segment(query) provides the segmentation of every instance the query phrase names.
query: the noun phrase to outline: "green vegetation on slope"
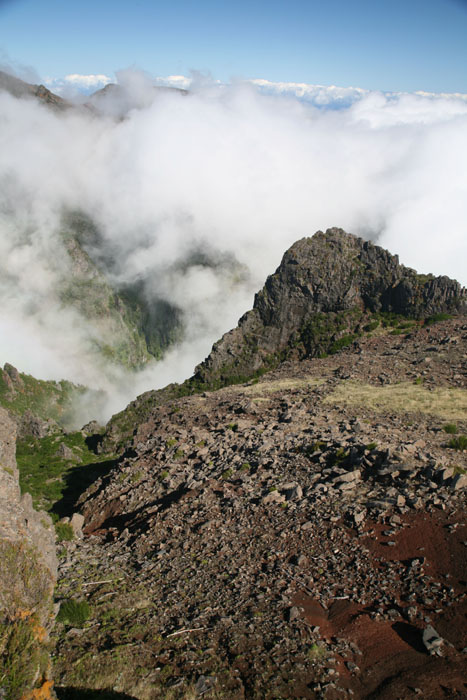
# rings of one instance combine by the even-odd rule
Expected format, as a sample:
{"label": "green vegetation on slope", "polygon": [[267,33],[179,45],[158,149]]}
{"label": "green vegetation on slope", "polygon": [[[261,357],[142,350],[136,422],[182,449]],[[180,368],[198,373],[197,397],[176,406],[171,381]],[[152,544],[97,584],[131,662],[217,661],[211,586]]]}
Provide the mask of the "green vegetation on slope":
{"label": "green vegetation on slope", "polygon": [[90,336],[97,352],[106,360],[129,369],[140,369],[154,358],[160,359],[167,348],[181,338],[182,322],[179,310],[163,299],[148,299],[144,283],[140,279],[124,287],[115,285],[115,260],[112,251],[93,221],[83,212],[73,211],[63,215],[61,234],[69,257],[71,273],[63,277],[59,293],[62,304],[76,310],[93,331]]}
{"label": "green vegetation on slope", "polygon": [[29,375],[18,372],[12,365],[6,364],[4,369],[0,371],[0,405],[13,414],[21,416],[28,410],[32,411],[35,415],[45,420],[50,418],[66,426],[72,419],[72,406],[74,401],[85,393],[87,389],[64,380],[58,381],[51,381],[39,380]]}
{"label": "green vegetation on slope", "polygon": [[76,309],[93,331],[90,335],[97,351],[107,360],[127,368],[142,368],[151,358],[144,337],[140,329],[142,322],[142,310],[136,306],[128,303],[114,290],[105,276],[96,266],[71,232],[65,231],[63,237],[71,264],[71,276],[67,275],[63,279],[59,294],[62,305]]}
{"label": "green vegetation on slope", "polygon": [[[2,594],[0,598],[0,689],[5,700],[21,700],[34,684],[44,682],[48,673],[48,654],[44,643],[47,636],[46,626],[52,615],[51,604],[51,580],[49,571],[39,563],[37,552],[23,543],[0,540],[0,589]],[[52,697],[46,692],[49,685],[46,681],[43,685],[44,691],[43,698]]]}
{"label": "green vegetation on slope", "polygon": [[20,485],[22,492],[29,492],[33,499],[33,503],[36,508],[48,511],[56,519],[70,513],[78,496],[99,476],[107,472],[114,465],[115,455],[96,455],[89,446],[89,440],[84,437],[82,431],[66,434],[53,435],[40,438],[28,437],[17,441],[17,463],[20,474]]}

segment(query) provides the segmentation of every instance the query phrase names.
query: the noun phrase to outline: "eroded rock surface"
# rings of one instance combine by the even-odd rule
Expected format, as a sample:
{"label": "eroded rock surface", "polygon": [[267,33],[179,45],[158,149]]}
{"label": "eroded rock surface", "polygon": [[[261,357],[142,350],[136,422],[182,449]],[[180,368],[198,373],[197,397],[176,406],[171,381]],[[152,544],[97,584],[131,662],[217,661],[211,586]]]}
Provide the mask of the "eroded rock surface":
{"label": "eroded rock surface", "polygon": [[57,562],[55,552],[55,532],[50,519],[46,513],[34,511],[29,493],[21,496],[15,459],[16,425],[4,409],[0,409],[0,638],[0,695],[7,700],[16,700],[20,698],[33,697],[34,689],[41,692],[44,700],[52,695],[47,645],[49,633],[54,622],[53,607],[53,592],[57,570]]}
{"label": "eroded rock surface", "polygon": [[214,346],[210,355],[196,370],[196,379],[210,384],[236,377],[249,377],[260,370],[277,364],[278,360],[295,353],[302,357],[316,357],[330,350],[345,335],[359,333],[369,314],[380,312],[394,313],[417,319],[445,312],[465,313],[467,306],[466,291],[453,279],[420,274],[400,264],[398,258],[382,248],[337,228],[332,228],[296,242],[285,254],[277,271],[268,278],[263,289],[256,295],[253,308],[240,319],[238,327],[227,333]]}

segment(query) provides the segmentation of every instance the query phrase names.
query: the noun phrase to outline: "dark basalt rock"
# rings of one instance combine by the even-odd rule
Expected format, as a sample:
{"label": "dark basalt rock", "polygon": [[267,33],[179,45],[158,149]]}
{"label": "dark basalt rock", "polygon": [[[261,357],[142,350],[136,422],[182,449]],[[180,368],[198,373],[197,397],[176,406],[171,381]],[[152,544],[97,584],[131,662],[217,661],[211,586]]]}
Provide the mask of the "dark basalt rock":
{"label": "dark basalt rock", "polygon": [[293,354],[303,357],[320,355],[338,347],[342,338],[352,338],[363,321],[373,314],[382,312],[399,314],[414,319],[422,319],[440,313],[467,313],[467,292],[457,282],[446,277],[418,274],[413,270],[400,264],[398,257],[380,247],[337,228],[332,228],[296,242],[285,254],[279,267],[273,275],[269,276],[263,289],[256,295],[253,308],[240,319],[238,327],[224,335],[213,347],[211,354],[195,371],[195,380],[208,385],[215,386],[246,379],[273,367],[281,360]]}

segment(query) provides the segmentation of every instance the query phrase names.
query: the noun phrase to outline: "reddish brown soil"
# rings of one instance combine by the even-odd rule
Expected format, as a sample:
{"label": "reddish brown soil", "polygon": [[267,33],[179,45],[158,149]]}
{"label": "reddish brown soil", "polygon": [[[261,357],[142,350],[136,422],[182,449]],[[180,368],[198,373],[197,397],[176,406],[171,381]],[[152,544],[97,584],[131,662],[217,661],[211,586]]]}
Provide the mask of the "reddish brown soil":
{"label": "reddish brown soil", "polygon": [[[426,574],[431,576],[437,580],[448,575],[451,579],[451,585],[459,584],[465,586],[467,579],[467,548],[463,543],[467,538],[467,525],[464,521],[464,514],[459,514],[459,519],[452,513],[448,515],[442,511],[435,511],[430,513],[407,514],[403,519],[404,527],[398,532],[393,535],[387,536],[383,535],[383,531],[387,531],[389,526],[381,523],[369,523],[367,529],[376,531],[374,535],[367,535],[363,541],[365,545],[375,557],[395,561],[401,561],[424,557],[426,561],[423,567]],[[388,546],[388,541],[395,541],[395,546]],[[457,527],[451,530],[449,526],[457,523]]]}
{"label": "reddish brown soil", "polygon": [[[362,541],[372,555],[375,568],[382,566],[385,561],[409,562],[414,559],[424,559],[420,574],[445,583],[447,579],[456,591],[458,601],[449,607],[432,609],[428,606],[422,608],[439,634],[450,643],[443,647],[443,657],[429,656],[422,642],[423,621],[409,622],[402,618],[395,621],[379,619],[371,614],[370,610],[345,600],[335,600],[327,610],[317,601],[302,592],[294,597],[294,604],[303,608],[305,621],[313,627],[318,626],[322,637],[330,642],[337,638],[344,638],[356,644],[361,653],[350,659],[339,659],[336,668],[356,697],[382,700],[407,699],[418,696],[432,699],[467,700],[467,657],[462,651],[467,643],[467,548],[464,542],[467,538],[467,529],[460,516],[457,527],[451,528],[457,522],[455,514],[446,515],[442,510],[438,512],[410,514],[403,519],[404,527],[391,536],[382,534],[390,528],[388,524],[368,521]],[[352,677],[344,663],[349,660],[359,667],[358,676]],[[401,611],[409,605],[401,600]],[[388,541],[395,542],[395,546],[387,546]]]}

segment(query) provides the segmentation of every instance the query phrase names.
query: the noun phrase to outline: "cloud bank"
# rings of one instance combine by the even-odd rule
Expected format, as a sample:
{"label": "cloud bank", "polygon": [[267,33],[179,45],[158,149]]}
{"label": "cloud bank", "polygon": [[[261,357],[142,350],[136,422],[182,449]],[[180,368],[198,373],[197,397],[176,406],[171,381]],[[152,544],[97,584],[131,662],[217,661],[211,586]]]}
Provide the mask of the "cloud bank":
{"label": "cloud bank", "polygon": [[[66,378],[111,392],[112,398],[98,418],[106,418],[142,391],[188,377],[221,334],[235,325],[240,315],[252,306],[253,296],[293,241],[334,225],[372,239],[400,256],[401,262],[422,272],[449,275],[467,284],[467,168],[467,103],[463,98],[366,93],[342,109],[323,109],[289,94],[265,94],[254,85],[242,83],[226,86],[199,80],[188,94],[154,91],[144,77],[125,73],[125,91],[136,100],[124,118],[98,117],[79,110],[58,114],[39,104],[0,93],[0,182],[0,359],[42,378]],[[83,211],[99,229],[98,254],[112,261],[111,276],[115,288],[144,279],[147,293],[181,308],[186,329],[183,340],[159,363],[133,376],[97,360],[94,337],[83,316],[62,304],[57,290],[70,273],[70,263],[63,244],[62,211]],[[211,259],[236,261],[234,265],[185,264],[194,251],[207,251]]]}
{"label": "cloud bank", "polygon": [[73,98],[82,95],[89,95],[112,82],[112,78],[104,74],[70,74],[60,79],[48,77],[44,80],[44,84],[53,92],[61,96]]}

